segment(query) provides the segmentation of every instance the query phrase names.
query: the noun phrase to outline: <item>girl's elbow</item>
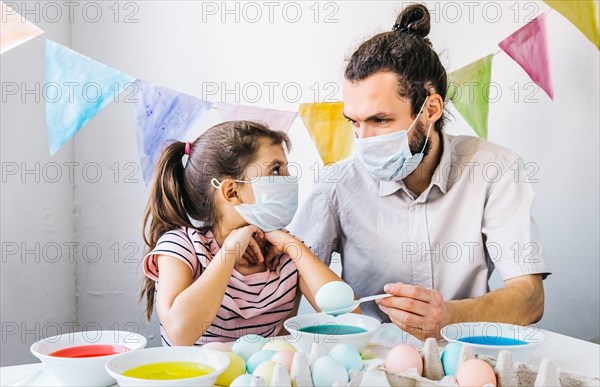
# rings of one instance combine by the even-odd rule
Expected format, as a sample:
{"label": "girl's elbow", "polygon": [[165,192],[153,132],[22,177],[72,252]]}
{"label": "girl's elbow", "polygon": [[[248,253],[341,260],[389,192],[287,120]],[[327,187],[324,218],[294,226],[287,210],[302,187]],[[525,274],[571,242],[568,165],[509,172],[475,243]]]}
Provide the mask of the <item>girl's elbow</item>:
{"label": "girl's elbow", "polygon": [[191,334],[191,328],[185,324],[178,322],[173,322],[169,324],[163,323],[163,327],[171,345],[176,346],[189,346],[193,345],[202,334],[202,332],[198,337],[194,337],[195,335]]}
{"label": "girl's elbow", "polygon": [[171,343],[172,346],[191,346],[195,343],[193,342],[195,341],[191,340],[183,335],[175,335],[173,336],[169,336]]}

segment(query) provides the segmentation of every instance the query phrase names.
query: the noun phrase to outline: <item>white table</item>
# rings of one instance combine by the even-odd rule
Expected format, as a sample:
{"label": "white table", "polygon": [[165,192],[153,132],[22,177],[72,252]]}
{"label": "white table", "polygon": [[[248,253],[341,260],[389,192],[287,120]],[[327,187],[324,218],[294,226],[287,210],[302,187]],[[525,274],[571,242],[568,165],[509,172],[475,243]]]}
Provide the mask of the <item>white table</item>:
{"label": "white table", "polygon": [[[541,330],[546,336],[546,340],[537,350],[530,362],[536,368],[544,357],[550,357],[558,367],[571,372],[596,377],[600,377],[600,346],[595,344],[545,330]],[[43,372],[43,367],[41,363],[36,363],[0,368],[0,386],[59,386],[56,380],[50,375]],[[384,374],[379,371],[372,370],[365,373],[362,385],[367,386],[389,386]]]}

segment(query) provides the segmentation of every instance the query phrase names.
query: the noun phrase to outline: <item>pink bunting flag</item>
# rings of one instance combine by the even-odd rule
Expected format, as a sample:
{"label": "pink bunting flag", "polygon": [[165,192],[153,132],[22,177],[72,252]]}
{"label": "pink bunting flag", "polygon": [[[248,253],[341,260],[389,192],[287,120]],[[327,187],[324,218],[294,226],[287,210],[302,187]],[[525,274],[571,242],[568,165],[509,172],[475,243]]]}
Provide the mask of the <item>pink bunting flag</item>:
{"label": "pink bunting flag", "polygon": [[218,102],[217,106],[220,115],[223,121],[240,120],[246,120],[255,121],[267,125],[270,129],[280,131],[287,133],[297,116],[297,112],[287,111],[236,104],[222,103]]}
{"label": "pink bunting flag", "polygon": [[0,40],[0,54],[2,54],[9,50],[18,46],[42,34],[45,32],[35,25],[31,23],[19,14],[12,8],[1,2],[0,3],[0,15],[1,19]]}
{"label": "pink bunting flag", "polygon": [[542,88],[552,100],[554,94],[551,80],[549,63],[545,25],[546,21],[546,14],[542,14],[515,32],[500,43],[499,47],[505,52],[523,68],[534,82]]}

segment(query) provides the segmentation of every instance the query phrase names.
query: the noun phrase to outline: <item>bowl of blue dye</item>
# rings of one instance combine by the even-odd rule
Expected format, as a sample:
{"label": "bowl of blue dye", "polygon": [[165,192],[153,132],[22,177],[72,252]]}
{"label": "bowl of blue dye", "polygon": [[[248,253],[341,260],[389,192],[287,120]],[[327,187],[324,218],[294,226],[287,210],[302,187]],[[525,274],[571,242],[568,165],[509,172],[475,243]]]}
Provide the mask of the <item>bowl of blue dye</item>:
{"label": "bowl of blue dye", "polygon": [[523,363],[527,363],[536,350],[545,340],[545,335],[541,331],[539,327],[533,325],[523,326],[511,324],[488,322],[470,322],[464,323],[450,324],[441,329],[441,334],[444,339],[449,342],[457,342],[462,344],[471,346],[475,352],[497,358],[500,350],[510,350],[513,360],[518,361]]}
{"label": "bowl of blue dye", "polygon": [[360,352],[364,350],[375,332],[381,325],[380,321],[372,317],[354,313],[349,313],[337,316],[333,316],[322,313],[310,313],[297,316],[289,319],[284,322],[284,326],[290,334],[286,339],[297,347],[302,352],[309,354],[313,343],[321,343],[327,352],[338,344],[343,343],[354,346]]}

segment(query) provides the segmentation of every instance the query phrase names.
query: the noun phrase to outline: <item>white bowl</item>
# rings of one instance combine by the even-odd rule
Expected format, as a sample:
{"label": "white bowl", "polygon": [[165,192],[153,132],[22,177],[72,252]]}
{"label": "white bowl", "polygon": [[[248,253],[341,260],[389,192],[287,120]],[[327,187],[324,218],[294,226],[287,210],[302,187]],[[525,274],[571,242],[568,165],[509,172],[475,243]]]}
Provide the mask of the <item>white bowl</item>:
{"label": "white bowl", "polygon": [[86,386],[108,386],[114,384],[115,380],[105,371],[105,361],[120,355],[118,354],[105,356],[81,358],[73,358],[49,356],[53,352],[71,347],[90,345],[118,345],[127,347],[131,352],[145,347],[147,341],[145,337],[139,334],[125,331],[95,331],[88,331],[68,333],[43,339],[33,344],[30,348],[32,354],[41,360],[46,370],[54,375],[63,385]]}
{"label": "white bowl", "polygon": [[[518,361],[526,364],[535,351],[545,340],[545,336],[537,326],[523,326],[510,324],[489,322],[471,322],[463,323],[451,324],[441,329],[441,334],[447,342],[458,342],[472,347],[475,352],[497,358],[500,350],[507,350],[511,351],[513,360]],[[486,344],[466,343],[460,340],[476,336],[485,337]],[[527,344],[511,345],[499,345],[499,339],[521,340]]]}
{"label": "white bowl", "polygon": [[[381,325],[380,321],[372,317],[364,315],[352,313],[345,314],[338,316],[333,316],[322,313],[312,313],[297,316],[289,319],[284,322],[284,326],[290,334],[287,340],[296,345],[301,352],[309,353],[313,343],[322,343],[327,351],[340,343],[344,343],[352,345],[359,351],[364,350],[374,333]],[[324,334],[303,332],[299,329],[310,327],[316,325],[326,325],[337,326],[342,325],[363,328],[367,332],[340,335],[338,334]]]}
{"label": "white bowl", "polygon": [[[138,351],[125,353],[119,356],[109,360],[106,364],[106,369],[111,376],[116,379],[119,386],[213,386],[217,378],[229,365],[229,358],[223,353],[218,351],[188,346],[174,346],[172,347],[164,347],[150,348]],[[189,378],[172,380],[151,380],[125,376],[122,374],[128,370],[140,366],[153,363],[160,363],[163,362],[189,362],[200,363],[212,367],[214,372],[201,376]]]}

